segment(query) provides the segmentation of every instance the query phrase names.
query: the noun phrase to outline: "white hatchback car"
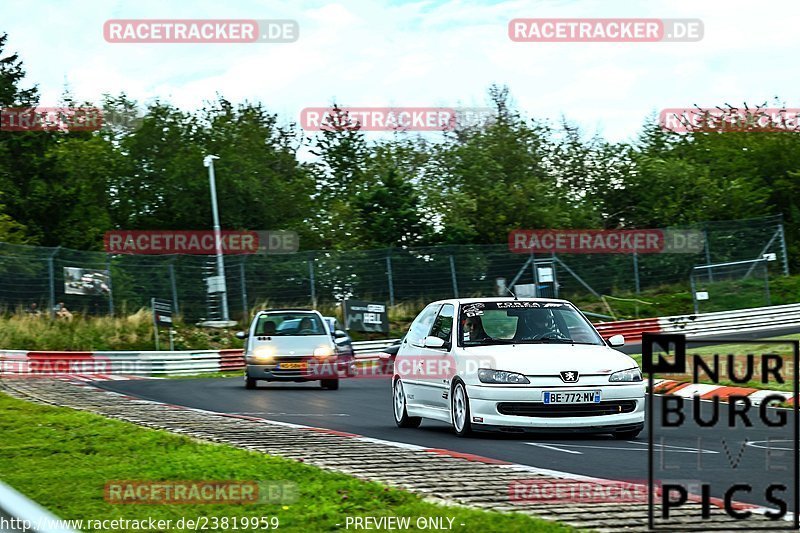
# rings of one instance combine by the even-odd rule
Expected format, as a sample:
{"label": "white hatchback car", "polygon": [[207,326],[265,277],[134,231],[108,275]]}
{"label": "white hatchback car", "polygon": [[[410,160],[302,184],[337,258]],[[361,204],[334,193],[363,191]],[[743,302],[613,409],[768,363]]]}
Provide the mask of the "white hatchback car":
{"label": "white hatchback car", "polygon": [[643,430],[645,413],[645,386],[639,366],[632,358],[612,348],[625,344],[621,335],[611,337],[607,343],[581,312],[568,301],[549,299],[482,298],[445,300],[431,303],[415,318],[398,351],[392,380],[394,415],[398,427],[418,427],[423,417],[451,423],[457,435],[465,436],[474,431],[499,431],[517,433],[526,431],[608,433],[622,439],[633,439]]}

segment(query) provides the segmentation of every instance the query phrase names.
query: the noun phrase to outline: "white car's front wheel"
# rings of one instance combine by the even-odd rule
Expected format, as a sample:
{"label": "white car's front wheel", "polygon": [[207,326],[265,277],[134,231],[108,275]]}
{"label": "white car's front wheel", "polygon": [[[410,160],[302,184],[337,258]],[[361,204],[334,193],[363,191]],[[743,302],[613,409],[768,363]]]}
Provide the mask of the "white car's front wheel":
{"label": "white car's front wheel", "polygon": [[453,389],[451,404],[451,419],[457,436],[462,437],[466,437],[470,435],[472,431],[471,424],[471,416],[469,406],[469,401],[465,386],[462,381],[457,381]]}
{"label": "white car's front wheel", "polygon": [[393,385],[393,408],[396,425],[401,428],[417,428],[421,423],[421,417],[412,417],[408,416],[407,409],[406,398],[403,385],[401,379],[397,378]]}

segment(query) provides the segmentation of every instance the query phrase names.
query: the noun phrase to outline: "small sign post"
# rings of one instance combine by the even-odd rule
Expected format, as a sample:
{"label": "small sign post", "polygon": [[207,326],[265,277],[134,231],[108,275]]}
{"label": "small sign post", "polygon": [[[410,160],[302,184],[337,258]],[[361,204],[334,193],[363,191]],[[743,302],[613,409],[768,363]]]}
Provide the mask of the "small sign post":
{"label": "small sign post", "polygon": [[174,351],[173,333],[172,301],[163,299],[151,298],[151,307],[153,312],[153,316],[155,339],[156,350],[159,350],[159,335],[158,330],[159,326],[164,326],[169,328],[170,351]]}

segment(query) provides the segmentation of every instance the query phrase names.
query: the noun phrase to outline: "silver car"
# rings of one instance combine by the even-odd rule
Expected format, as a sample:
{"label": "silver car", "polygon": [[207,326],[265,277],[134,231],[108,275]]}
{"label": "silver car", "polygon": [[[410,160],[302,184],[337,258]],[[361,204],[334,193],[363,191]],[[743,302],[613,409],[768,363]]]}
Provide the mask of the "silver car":
{"label": "silver car", "polygon": [[336,343],[337,338],[347,334],[337,330],[332,331],[319,312],[313,310],[291,309],[261,311],[255,316],[247,333],[239,332],[236,337],[246,339],[244,355],[246,364],[245,385],[247,389],[255,389],[258,381],[292,381],[297,382],[320,381],[322,388],[338,390],[340,373],[351,374],[355,363],[352,354],[342,350]]}

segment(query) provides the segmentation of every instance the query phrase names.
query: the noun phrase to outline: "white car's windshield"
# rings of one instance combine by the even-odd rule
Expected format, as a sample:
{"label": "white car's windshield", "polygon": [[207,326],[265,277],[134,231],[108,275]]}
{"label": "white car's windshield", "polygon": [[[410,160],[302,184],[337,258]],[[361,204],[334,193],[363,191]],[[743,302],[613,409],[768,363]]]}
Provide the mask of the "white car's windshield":
{"label": "white car's windshield", "polygon": [[568,303],[519,301],[515,300],[504,302],[479,302],[460,305],[459,344],[464,347],[497,344],[546,343],[558,343],[604,345],[603,340],[580,313]]}
{"label": "white car's windshield", "polygon": [[269,313],[259,317],[254,331],[255,336],[291,336],[322,335],[326,333],[322,322],[316,314],[312,313]]}

